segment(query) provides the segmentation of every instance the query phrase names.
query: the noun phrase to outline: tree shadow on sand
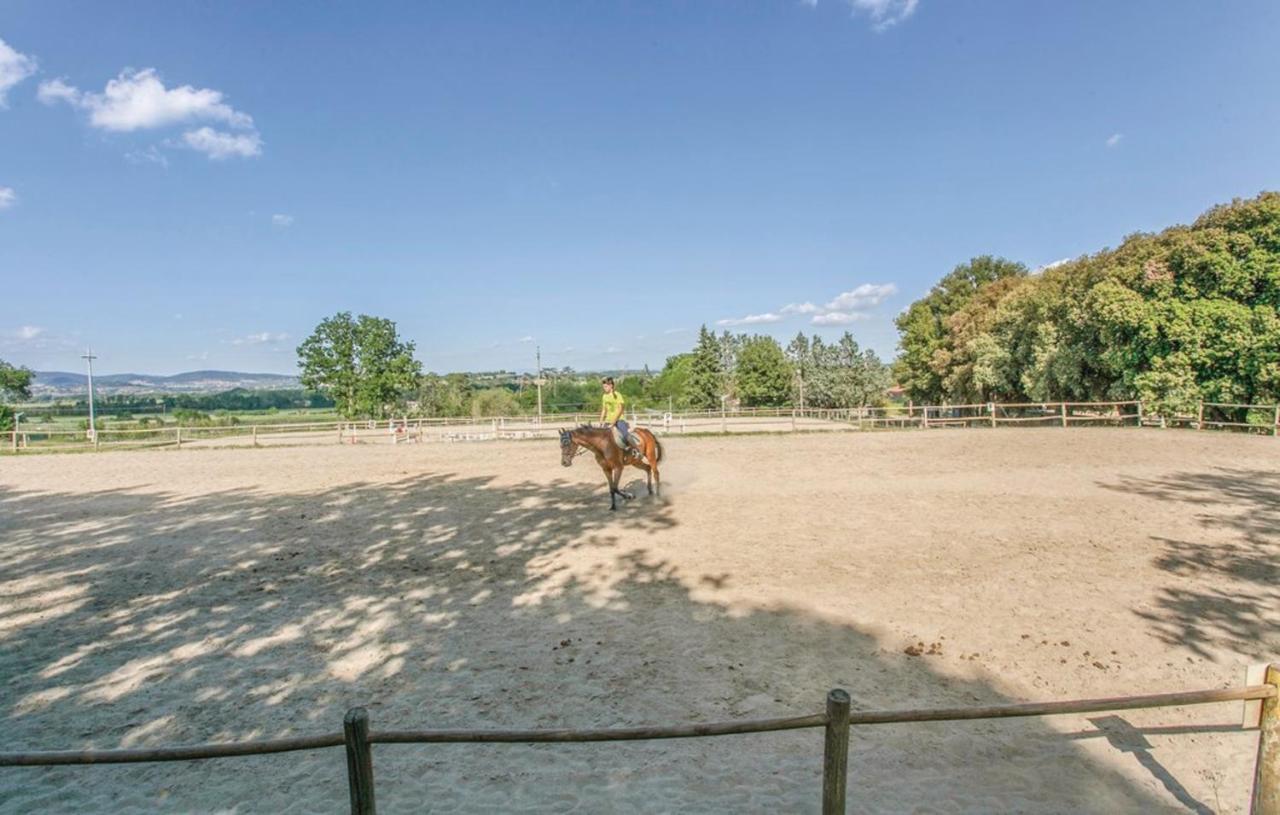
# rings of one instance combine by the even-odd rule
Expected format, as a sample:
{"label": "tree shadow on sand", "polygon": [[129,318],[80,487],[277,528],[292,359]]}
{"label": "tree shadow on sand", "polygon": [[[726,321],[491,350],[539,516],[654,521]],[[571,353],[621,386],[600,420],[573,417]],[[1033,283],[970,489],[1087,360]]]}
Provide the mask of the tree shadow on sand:
{"label": "tree shadow on sand", "polygon": [[[1175,586],[1162,588],[1156,597],[1154,610],[1137,610],[1165,642],[1186,647],[1209,659],[1211,644],[1232,649],[1260,661],[1280,653],[1280,634],[1274,625],[1274,615],[1280,607],[1280,471],[1219,468],[1208,472],[1184,472],[1156,479],[1127,478],[1106,488],[1157,499],[1199,506],[1198,521],[1207,529],[1234,533],[1231,540],[1190,541],[1161,537],[1152,538],[1161,548],[1153,563],[1161,569],[1187,580]],[[1204,577],[1213,577],[1227,588],[1204,587]]]}
{"label": "tree shadow on sand", "polygon": [[[399,727],[592,727],[705,721],[818,712],[827,689],[843,685],[860,708],[905,707],[924,693],[946,705],[1003,701],[989,682],[945,676],[922,658],[887,652],[871,633],[788,608],[743,610],[700,597],[732,582],[732,574],[689,575],[635,543],[678,524],[678,504],[643,498],[610,515],[597,491],[566,482],[504,484],[493,478],[435,474],[286,495],[241,488],[187,498],[158,486],[91,493],[44,493],[0,488],[0,688],[7,749],[66,749],[237,740],[339,730],[345,708],[367,705],[375,729]],[[821,731],[670,742],[559,746],[380,746],[374,751],[379,801],[383,811],[816,811],[819,795]],[[888,726],[856,730],[850,756],[853,811],[1180,811],[1178,800],[1114,772],[1042,720]],[[168,764],[0,769],[0,811],[344,811],[348,793],[341,749],[297,754]]]}

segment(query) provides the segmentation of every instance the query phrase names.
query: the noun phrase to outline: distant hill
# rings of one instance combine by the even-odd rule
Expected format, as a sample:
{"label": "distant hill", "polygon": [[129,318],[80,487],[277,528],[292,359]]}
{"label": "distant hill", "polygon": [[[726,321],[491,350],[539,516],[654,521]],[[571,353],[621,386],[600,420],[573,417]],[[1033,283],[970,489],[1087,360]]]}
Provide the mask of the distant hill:
{"label": "distant hill", "polygon": [[[165,376],[129,373],[100,375],[94,377],[95,391],[104,394],[140,394],[215,393],[238,388],[249,390],[295,389],[301,387],[298,377],[286,375],[204,370]],[[33,397],[65,397],[86,394],[86,375],[81,373],[36,371],[31,389]]]}

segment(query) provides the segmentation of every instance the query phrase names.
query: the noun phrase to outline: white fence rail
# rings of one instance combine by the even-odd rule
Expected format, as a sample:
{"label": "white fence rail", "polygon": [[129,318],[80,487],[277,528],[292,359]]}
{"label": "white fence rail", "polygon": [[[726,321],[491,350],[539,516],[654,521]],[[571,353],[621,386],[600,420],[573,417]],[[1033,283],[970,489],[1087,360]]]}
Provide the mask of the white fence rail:
{"label": "white fence rail", "polygon": [[[1280,436],[1280,406],[1200,402],[1195,414],[1153,415],[1145,411],[1141,401],[1008,403],[832,409],[756,408],[667,413],[655,411],[631,413],[631,422],[662,435],[737,433],[830,432],[961,427],[1113,425],[1117,426],[1212,429]],[[88,430],[39,429],[14,427],[3,450],[9,454],[133,448],[271,446],[330,443],[348,444],[488,441],[555,437],[560,428],[594,421],[599,414],[576,413],[492,418],[400,418],[377,421],[192,426],[170,425],[143,428]]]}

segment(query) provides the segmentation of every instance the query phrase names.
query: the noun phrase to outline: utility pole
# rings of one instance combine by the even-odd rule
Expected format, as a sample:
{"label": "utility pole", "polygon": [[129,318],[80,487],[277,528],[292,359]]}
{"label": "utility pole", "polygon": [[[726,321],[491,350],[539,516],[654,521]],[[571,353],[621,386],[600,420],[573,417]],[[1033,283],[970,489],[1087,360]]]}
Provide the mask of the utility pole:
{"label": "utility pole", "polygon": [[541,425],[543,413],[542,391],[543,381],[543,373],[541,364],[540,345],[536,347],[537,371],[537,378],[536,380],[537,390],[538,420]]}
{"label": "utility pole", "polygon": [[92,361],[97,358],[89,348],[81,358],[86,360],[88,369],[89,416],[89,431],[88,436],[90,440],[96,438],[96,432],[92,370]]}

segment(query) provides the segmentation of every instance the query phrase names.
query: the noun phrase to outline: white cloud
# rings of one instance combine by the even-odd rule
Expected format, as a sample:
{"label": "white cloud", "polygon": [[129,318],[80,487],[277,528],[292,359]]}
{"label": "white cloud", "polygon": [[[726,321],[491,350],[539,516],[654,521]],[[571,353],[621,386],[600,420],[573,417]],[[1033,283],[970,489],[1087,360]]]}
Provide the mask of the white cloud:
{"label": "white cloud", "polygon": [[848,0],[850,6],[855,14],[864,14],[871,19],[875,31],[881,32],[911,17],[915,13],[920,0]]}
{"label": "white cloud", "polygon": [[58,78],[42,83],[39,90],[39,98],[48,104],[63,101],[88,112],[92,126],[105,130],[121,132],[158,128],[195,121],[214,121],[239,129],[250,129],[253,125],[252,117],[225,104],[222,92],[210,89],[199,89],[186,85],[167,89],[154,68],[137,71],[125,69],[114,79],[108,81],[102,93],[83,92]]}
{"label": "white cloud", "polygon": [[43,104],[52,105],[62,101],[74,106],[79,105],[83,96],[79,90],[60,79],[55,78],[41,83],[38,88],[37,97]]}
{"label": "white cloud", "polygon": [[891,284],[863,284],[852,290],[842,293],[825,305],[824,311],[857,311],[878,305],[888,297],[896,293],[897,289],[895,285]]}
{"label": "white cloud", "polygon": [[1038,266],[1031,271],[1032,275],[1040,274],[1048,270],[1070,262],[1073,258],[1064,258]]}
{"label": "white cloud", "polygon": [[605,349],[604,354],[617,354],[622,353],[622,349],[615,346],[610,346]]}
{"label": "white cloud", "polygon": [[1119,145],[1124,137],[1124,134],[1118,132],[1111,135],[1105,142],[1108,148],[1113,148]]}
{"label": "white cloud", "polygon": [[718,320],[716,324],[719,326],[731,326],[765,324],[778,322],[783,319],[781,315],[770,312],[768,313],[747,315],[741,318],[730,318]]}
{"label": "white cloud", "polygon": [[286,214],[273,214],[271,217],[271,221],[272,225],[277,227],[286,228],[293,225],[295,221],[294,216]]}
{"label": "white cloud", "polygon": [[664,335],[670,335],[674,334],[683,333],[688,331],[691,329],[683,328],[673,328],[662,331]]}
{"label": "white cloud", "polygon": [[[210,159],[224,159],[232,156],[251,157],[261,155],[262,141],[251,116],[228,105],[220,91],[188,85],[167,88],[154,68],[141,70],[125,69],[116,78],[109,80],[101,93],[83,91],[61,79],[47,80],[38,87],[38,99],[49,105],[64,103],[88,113],[90,126],[112,132],[130,132],[205,122],[212,122],[241,132],[228,132],[205,126],[184,132],[178,144],[205,153]],[[138,162],[146,160],[165,163],[153,147],[149,152],[128,155],[129,159]]]}
{"label": "white cloud", "polygon": [[517,341],[520,343],[531,343],[535,341],[534,337],[530,335],[522,337]]}
{"label": "white cloud", "polygon": [[125,154],[125,158],[131,163],[136,164],[153,163],[165,168],[169,166],[168,158],[153,145],[144,150],[137,150],[131,151]]}
{"label": "white cloud", "polygon": [[6,187],[0,187],[0,210],[6,209],[11,207],[16,203],[17,199],[16,193],[12,188]]}
{"label": "white cloud", "polygon": [[729,326],[776,323],[788,316],[809,315],[813,325],[837,325],[846,324],[869,316],[865,311],[879,305],[898,291],[895,283],[881,284],[863,284],[839,294],[833,299],[821,306],[809,301],[788,303],[777,311],[751,315],[735,319],[723,319],[716,322],[717,326]]}
{"label": "white cloud", "polygon": [[259,332],[231,340],[231,344],[236,345],[264,345],[280,343],[288,339],[289,335],[285,333]]}
{"label": "white cloud", "polygon": [[14,335],[19,339],[25,341],[29,341],[35,339],[46,332],[43,327],[31,325],[23,325],[18,328]]}
{"label": "white cloud", "polygon": [[0,39],[0,109],[7,109],[7,92],[12,88],[36,72],[37,64],[34,58],[17,51]]}
{"label": "white cloud", "polygon": [[259,135],[255,132],[244,134],[235,134],[215,130],[207,126],[183,134],[183,141],[187,147],[205,153],[212,160],[221,160],[232,156],[251,157],[260,155],[262,142]]}
{"label": "white cloud", "polygon": [[848,324],[860,319],[865,319],[868,315],[856,312],[850,312],[830,311],[821,314],[813,315],[811,322],[814,325],[822,326],[833,325],[843,325]]}

